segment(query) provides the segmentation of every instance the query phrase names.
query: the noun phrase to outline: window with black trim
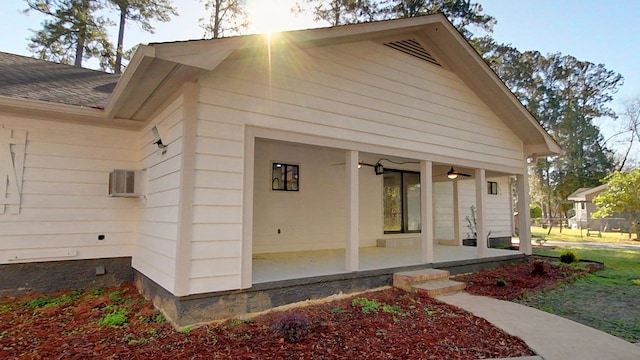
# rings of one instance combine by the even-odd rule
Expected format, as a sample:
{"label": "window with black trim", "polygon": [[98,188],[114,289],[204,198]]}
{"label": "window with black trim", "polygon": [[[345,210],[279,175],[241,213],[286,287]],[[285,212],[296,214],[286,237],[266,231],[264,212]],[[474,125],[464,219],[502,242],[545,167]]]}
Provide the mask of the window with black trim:
{"label": "window with black trim", "polygon": [[488,190],[488,194],[491,195],[498,195],[498,186],[497,182],[489,181],[487,184]]}
{"label": "window with black trim", "polygon": [[283,191],[299,191],[299,166],[290,164],[280,163],[275,163],[275,161],[272,165],[272,190]]}

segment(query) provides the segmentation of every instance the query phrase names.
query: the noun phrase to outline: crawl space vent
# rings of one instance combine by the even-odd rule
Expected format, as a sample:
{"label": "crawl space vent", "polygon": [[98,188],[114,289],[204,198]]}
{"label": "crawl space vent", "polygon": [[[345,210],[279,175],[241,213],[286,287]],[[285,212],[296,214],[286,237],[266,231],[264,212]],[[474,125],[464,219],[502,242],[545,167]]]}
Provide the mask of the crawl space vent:
{"label": "crawl space vent", "polygon": [[384,45],[409,55],[438,66],[442,65],[427,51],[422,47],[420,43],[413,39],[409,39],[407,40],[403,40],[384,43]]}

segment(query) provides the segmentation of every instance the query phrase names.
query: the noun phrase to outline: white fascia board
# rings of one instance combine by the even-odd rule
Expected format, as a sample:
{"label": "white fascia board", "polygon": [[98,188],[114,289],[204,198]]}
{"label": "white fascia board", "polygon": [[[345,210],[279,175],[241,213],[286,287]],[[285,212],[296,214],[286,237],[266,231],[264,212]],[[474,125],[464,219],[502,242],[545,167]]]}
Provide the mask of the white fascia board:
{"label": "white fascia board", "polygon": [[113,91],[105,108],[106,116],[109,117],[114,117],[117,110],[121,107],[123,102],[126,101],[126,96],[123,96],[130,85],[134,76],[149,67],[152,59],[155,58],[155,50],[153,47],[146,45],[139,45],[133,57],[127,66],[123,74],[117,83]]}
{"label": "white fascia board", "polygon": [[108,118],[104,110],[92,108],[34,100],[0,96],[0,113],[5,113],[19,116],[36,117],[43,120],[83,123],[86,124],[128,129],[135,129],[140,128],[140,122],[125,119],[115,118]]}

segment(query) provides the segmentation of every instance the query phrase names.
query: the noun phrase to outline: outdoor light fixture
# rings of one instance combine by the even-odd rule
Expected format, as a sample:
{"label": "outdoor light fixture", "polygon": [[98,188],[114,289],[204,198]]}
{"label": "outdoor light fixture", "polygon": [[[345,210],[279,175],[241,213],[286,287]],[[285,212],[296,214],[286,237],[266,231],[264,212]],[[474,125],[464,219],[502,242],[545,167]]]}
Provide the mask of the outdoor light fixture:
{"label": "outdoor light fixture", "polygon": [[166,127],[158,125],[154,125],[151,130],[154,138],[151,144],[155,144],[159,149],[165,149],[164,151],[166,152],[167,143],[168,143]]}
{"label": "outdoor light fixture", "polygon": [[456,177],[461,176],[470,177],[471,175],[463,173],[461,173],[455,170],[453,166],[451,166],[449,171],[447,173],[447,177],[452,180],[458,178]]}
{"label": "outdoor light fixture", "polygon": [[384,173],[384,168],[382,164],[381,164],[379,160],[375,165],[374,167],[375,173],[376,175],[380,175]]}

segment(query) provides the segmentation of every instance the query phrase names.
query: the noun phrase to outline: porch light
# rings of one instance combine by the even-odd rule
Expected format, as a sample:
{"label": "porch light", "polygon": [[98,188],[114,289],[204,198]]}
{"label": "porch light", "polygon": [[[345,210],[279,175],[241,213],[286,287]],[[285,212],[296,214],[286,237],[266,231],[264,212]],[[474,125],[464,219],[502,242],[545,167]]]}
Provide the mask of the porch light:
{"label": "porch light", "polygon": [[375,164],[374,168],[376,176],[377,175],[382,175],[384,173],[384,169],[383,165],[379,162]]}
{"label": "porch light", "polygon": [[471,175],[469,174],[462,173],[458,171],[455,170],[453,166],[452,165],[450,169],[447,173],[447,177],[452,180],[457,178],[458,176],[471,177]]}

